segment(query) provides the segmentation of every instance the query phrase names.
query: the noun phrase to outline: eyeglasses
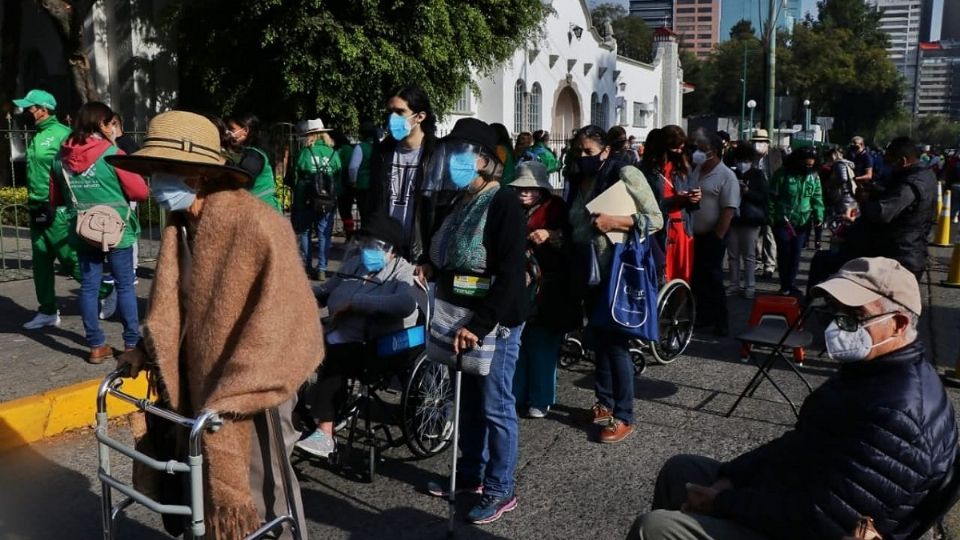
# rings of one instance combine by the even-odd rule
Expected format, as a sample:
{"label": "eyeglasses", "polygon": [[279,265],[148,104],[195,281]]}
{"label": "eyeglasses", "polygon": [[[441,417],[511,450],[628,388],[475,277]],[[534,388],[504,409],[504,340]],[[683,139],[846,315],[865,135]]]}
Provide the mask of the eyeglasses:
{"label": "eyeglasses", "polygon": [[893,311],[866,317],[861,317],[847,313],[838,312],[833,314],[833,319],[836,323],[839,329],[848,332],[854,332],[861,326],[868,326],[867,322],[889,315],[899,313],[899,311]]}

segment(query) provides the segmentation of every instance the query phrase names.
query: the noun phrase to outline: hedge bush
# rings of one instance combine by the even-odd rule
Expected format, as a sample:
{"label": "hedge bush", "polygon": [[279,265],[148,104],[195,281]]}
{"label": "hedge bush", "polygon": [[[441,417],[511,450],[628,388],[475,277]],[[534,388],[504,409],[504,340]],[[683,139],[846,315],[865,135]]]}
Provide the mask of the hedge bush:
{"label": "hedge bush", "polygon": [[29,213],[26,206],[27,200],[27,191],[26,187],[2,187],[0,190],[0,224],[9,226],[13,225],[20,226],[29,226]]}

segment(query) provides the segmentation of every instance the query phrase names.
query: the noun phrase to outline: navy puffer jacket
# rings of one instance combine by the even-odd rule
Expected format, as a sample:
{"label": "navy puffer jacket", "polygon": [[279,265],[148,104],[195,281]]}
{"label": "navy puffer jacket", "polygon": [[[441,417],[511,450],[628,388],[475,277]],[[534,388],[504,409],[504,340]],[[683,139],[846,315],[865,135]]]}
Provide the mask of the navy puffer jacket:
{"label": "navy puffer jacket", "polygon": [[852,531],[860,515],[872,517],[884,539],[900,539],[908,536],[903,523],[930,489],[937,487],[953,464],[958,438],[952,405],[933,367],[924,358],[924,346],[918,341],[891,354],[870,361],[843,365],[839,373],[811,394],[802,406],[796,427],[779,438],[723,465],[720,474],[733,482],[734,488],[720,493],[714,501],[714,514],[761,531],[773,538],[794,539],[839,539]]}

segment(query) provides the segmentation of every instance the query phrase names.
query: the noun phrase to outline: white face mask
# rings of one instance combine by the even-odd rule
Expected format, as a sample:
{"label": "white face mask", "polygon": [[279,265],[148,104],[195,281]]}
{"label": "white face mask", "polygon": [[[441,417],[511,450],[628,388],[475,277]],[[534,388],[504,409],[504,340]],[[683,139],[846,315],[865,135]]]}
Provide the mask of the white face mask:
{"label": "white face mask", "polygon": [[891,336],[879,343],[874,344],[871,336],[866,328],[892,318],[896,313],[891,313],[864,324],[860,324],[856,331],[850,332],[842,330],[838,327],[836,321],[832,321],[825,331],[825,342],[828,354],[833,360],[843,363],[862,361],[870,354],[871,350],[892,340],[896,336]]}
{"label": "white face mask", "polygon": [[739,162],[737,165],[737,170],[742,174],[748,172],[752,167],[752,163],[750,162]]}
{"label": "white face mask", "polygon": [[707,154],[700,150],[696,150],[692,156],[692,161],[695,166],[699,166],[707,161]]}

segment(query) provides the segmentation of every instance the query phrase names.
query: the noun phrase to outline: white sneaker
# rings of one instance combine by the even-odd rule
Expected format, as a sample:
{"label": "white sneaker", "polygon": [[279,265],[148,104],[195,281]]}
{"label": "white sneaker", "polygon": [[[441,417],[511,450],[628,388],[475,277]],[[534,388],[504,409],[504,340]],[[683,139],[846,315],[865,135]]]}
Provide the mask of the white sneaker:
{"label": "white sneaker", "polygon": [[101,307],[99,317],[102,320],[106,320],[113,316],[117,308],[117,292],[116,287],[113,287],[109,295],[99,302]]}
{"label": "white sneaker", "polygon": [[318,429],[305,438],[295,443],[295,447],[307,453],[317,457],[326,458],[336,450],[336,444],[333,438],[322,431]]}
{"label": "white sneaker", "polygon": [[29,330],[37,329],[48,326],[52,326],[59,327],[61,323],[61,319],[58,310],[55,314],[49,315],[50,314],[37,313],[33,319],[23,325],[23,328]]}
{"label": "white sneaker", "polygon": [[545,418],[549,411],[549,406],[542,409],[535,407],[530,407],[528,410],[528,416],[532,418]]}

